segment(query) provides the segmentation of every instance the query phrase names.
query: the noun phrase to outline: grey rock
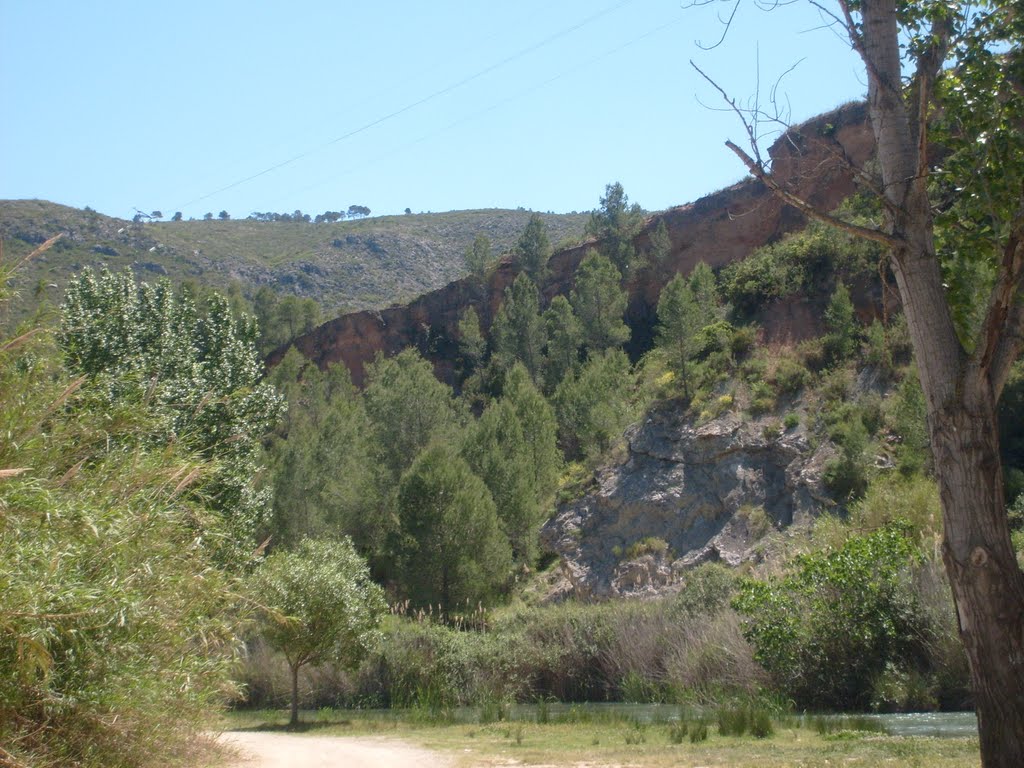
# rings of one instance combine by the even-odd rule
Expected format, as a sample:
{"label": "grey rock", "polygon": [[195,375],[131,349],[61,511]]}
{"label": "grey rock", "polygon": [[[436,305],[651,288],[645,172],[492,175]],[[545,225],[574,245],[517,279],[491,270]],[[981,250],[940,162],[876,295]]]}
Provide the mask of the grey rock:
{"label": "grey rock", "polygon": [[[813,449],[802,426],[772,437],[764,434],[769,418],[744,420],[731,413],[697,427],[688,421],[676,404],[664,403],[652,410],[643,422],[627,429],[628,451],[623,462],[599,470],[594,491],[562,506],[542,530],[542,541],[561,556],[561,568],[570,588],[561,593],[583,599],[661,594],[672,589],[682,571],[715,559],[734,565],[757,557],[756,543],[770,527],[777,530],[809,521],[834,504],[823,486],[824,465],[837,453],[829,442]],[[666,554],[644,553],[633,560],[623,560],[631,545],[648,538],[661,539],[669,545]]]}

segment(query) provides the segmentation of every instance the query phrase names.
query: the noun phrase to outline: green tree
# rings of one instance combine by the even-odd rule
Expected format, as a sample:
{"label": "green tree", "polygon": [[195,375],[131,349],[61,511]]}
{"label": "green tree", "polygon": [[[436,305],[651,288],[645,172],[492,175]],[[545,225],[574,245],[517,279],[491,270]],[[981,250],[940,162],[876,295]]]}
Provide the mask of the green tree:
{"label": "green tree", "polygon": [[473,425],[463,445],[462,455],[474,473],[483,480],[495,504],[495,511],[510,545],[513,558],[516,562],[532,565],[536,557],[536,542],[541,520],[539,504],[534,490],[532,473],[526,471],[532,459],[516,409],[508,400],[502,399],[490,405]]}
{"label": "green tree", "polygon": [[616,266],[621,276],[630,277],[637,256],[633,241],[643,227],[644,217],[642,209],[636,204],[630,205],[621,183],[616,182],[606,185],[605,194],[600,200],[600,207],[592,213],[586,228],[586,233],[599,239],[598,249]]}
{"label": "green tree", "polygon": [[376,514],[376,492],[370,442],[370,426],[362,401],[352,385],[347,368],[339,362],[322,373],[292,347],[271,374],[271,379],[287,396],[288,410],[281,426],[269,442],[269,452],[274,494],[272,532],[273,541],[290,545],[307,537],[322,536],[330,531],[351,536],[361,551],[373,555],[380,554],[384,536],[383,525]]}
{"label": "green tree", "polygon": [[507,580],[511,564],[511,550],[499,523],[494,502],[486,485],[450,446],[435,444],[425,449],[402,478],[398,492],[398,512],[401,525],[400,540],[397,547],[399,581],[404,592],[415,606],[439,605],[442,613],[449,613],[459,605],[490,601]]}
{"label": "green tree", "polygon": [[371,581],[366,563],[357,553],[349,539],[336,540],[306,540],[294,550],[278,550],[266,558],[251,578],[251,591],[262,610],[262,632],[269,644],[285,655],[291,674],[291,726],[298,725],[298,675],[302,666],[330,661],[349,667],[354,666],[379,640],[378,625],[387,608],[382,589]]}
{"label": "green tree", "polygon": [[461,315],[458,324],[458,343],[463,379],[467,378],[482,367],[486,353],[487,343],[480,326],[479,317],[474,307],[467,307]]}
{"label": "green tree", "polygon": [[367,383],[363,394],[366,410],[371,422],[373,450],[383,472],[382,482],[392,487],[424,447],[434,440],[452,440],[465,421],[465,416],[451,390],[437,379],[429,362],[412,349],[407,349],[392,358],[379,357],[367,367]]}
{"label": "green tree", "polygon": [[576,316],[568,299],[560,295],[554,297],[542,317],[545,325],[548,342],[544,364],[545,391],[551,393],[564,378],[578,368],[580,358],[579,353],[583,343],[583,331],[581,323]]}
{"label": "green tree", "polygon": [[934,3],[921,0],[839,1],[835,17],[866,66],[868,112],[876,142],[873,188],[885,213],[880,228],[850,224],[815,208],[735,145],[731,145],[758,179],[810,216],[882,245],[888,252],[917,361],[944,513],[944,557],[957,607],[979,720],[982,763],[987,767],[1024,765],[1024,650],[1024,578],[1010,537],[998,439],[998,403],[1024,339],[1024,303],[1019,299],[1024,276],[1024,218],[1020,209],[1024,148],[1024,16],[1012,0]]}
{"label": "green tree", "polygon": [[591,250],[582,260],[575,274],[575,287],[571,292],[571,304],[581,323],[588,354],[595,354],[625,343],[630,338],[630,331],[623,320],[627,302],[626,292],[620,286],[621,275],[613,263],[606,257]]}
{"label": "green tree", "polygon": [[689,284],[695,302],[704,320],[704,325],[710,325],[720,316],[719,307],[718,288],[717,279],[712,270],[705,262],[701,261],[694,268],[690,275]]}
{"label": "green tree", "polygon": [[695,352],[699,332],[709,317],[703,314],[688,280],[678,273],[663,289],[658,304],[657,313],[659,322],[657,331],[658,343],[664,350],[668,358],[670,368],[681,380],[685,397],[690,398],[687,364]]}
{"label": "green tree", "polygon": [[646,260],[646,265],[658,279],[667,274],[671,268],[672,248],[672,242],[665,222],[662,218],[651,234]]}
{"label": "green tree", "polygon": [[471,430],[463,447],[463,455],[475,473],[484,480],[495,502],[498,516],[509,539],[516,562],[532,565],[537,557],[537,541],[546,506],[557,485],[561,459],[557,446],[557,423],[552,409],[534,385],[526,369],[519,363],[506,374],[503,397],[486,409]]}
{"label": "green tree", "polygon": [[[187,492],[216,471],[215,463],[178,441],[153,441],[165,427],[164,416],[132,398],[121,399],[96,390],[93,381],[68,371],[50,333],[30,333],[14,338],[0,336],[0,522],[0,738],[2,761],[13,765],[73,765],[90,768],[171,763],[190,749],[188,742],[207,725],[229,689],[236,639],[231,622],[238,614],[235,578],[217,565],[215,543],[230,534],[222,516],[204,505],[204,494]],[[8,274],[0,263],[0,304],[4,299]]]}
{"label": "green tree", "polygon": [[261,437],[271,429],[282,412],[282,399],[272,386],[262,382],[262,364],[254,348],[255,326],[250,318],[233,318],[226,299],[215,294],[209,300],[203,317],[189,299],[174,292],[167,281],[137,286],[131,273],[86,272],[68,284],[58,337],[69,370],[86,376],[91,390],[109,402],[132,403],[157,417],[158,427],[150,433],[153,446],[178,442],[220,466],[201,486],[201,492],[230,525],[234,534],[224,544],[237,549],[236,556],[255,543],[256,534],[265,524],[270,502],[268,490],[257,488],[256,477],[261,467]]}
{"label": "green tree", "polygon": [[552,407],[537,388],[523,366],[513,366],[504,379],[503,398],[512,404],[517,414],[530,454],[530,459],[522,468],[529,478],[539,502],[544,502],[555,491],[561,469],[562,459],[557,447],[557,420]]}
{"label": "green tree", "polygon": [[543,219],[536,213],[532,213],[530,218],[514,249],[515,257],[518,265],[535,283],[540,283],[545,275],[548,261],[552,253],[552,248]]}
{"label": "green tree", "polygon": [[795,574],[783,579],[744,580],[734,604],[747,618],[744,633],[754,646],[756,659],[765,667],[786,694],[793,697],[799,707],[864,710],[870,706],[874,686],[888,667],[909,671],[924,657],[923,647],[928,631],[925,615],[908,586],[911,564],[921,555],[899,526],[891,524],[869,535],[852,536],[840,547],[797,557]]}
{"label": "green tree", "polygon": [[483,234],[476,236],[473,242],[465,251],[464,258],[466,268],[470,276],[480,286],[485,284],[492,259],[491,254],[491,241]]}
{"label": "green tree", "polygon": [[628,424],[634,413],[631,401],[635,378],[626,355],[621,349],[610,349],[589,357],[577,375],[570,375],[557,388],[553,397],[559,424],[560,441],[568,454],[596,458],[606,452]]}
{"label": "green tree", "polygon": [[517,361],[521,362],[535,379],[539,378],[543,359],[543,350],[546,342],[544,324],[539,311],[539,299],[537,287],[528,274],[524,272],[518,275],[512,285],[506,289],[503,303],[495,319],[492,329],[494,360],[500,368],[507,369]]}
{"label": "green tree", "polygon": [[857,340],[857,325],[854,307],[848,290],[844,284],[840,281],[831,297],[825,313],[825,321],[828,332],[825,339],[825,348],[829,360],[834,363],[845,361],[851,356],[856,348]]}

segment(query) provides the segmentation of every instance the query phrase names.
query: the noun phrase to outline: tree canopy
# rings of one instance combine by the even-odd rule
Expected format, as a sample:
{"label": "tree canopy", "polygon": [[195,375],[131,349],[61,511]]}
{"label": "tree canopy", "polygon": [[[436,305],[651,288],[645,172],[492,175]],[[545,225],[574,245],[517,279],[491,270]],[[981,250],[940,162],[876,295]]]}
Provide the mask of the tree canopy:
{"label": "tree canopy", "polygon": [[379,641],[378,625],[387,608],[382,589],[371,580],[366,563],[357,553],[349,539],[306,539],[295,550],[278,550],[266,558],[251,578],[251,591],[260,605],[264,638],[287,658],[292,677],[291,724],[298,724],[298,673],[302,666],[330,660],[348,668],[354,665]]}
{"label": "tree canopy", "polygon": [[156,417],[149,436],[153,446],[177,442],[218,463],[218,470],[200,487],[203,494],[232,527],[231,547],[254,547],[257,533],[265,524],[270,503],[269,490],[256,487],[255,479],[260,461],[260,441],[282,413],[282,399],[272,386],[262,381],[262,365],[254,347],[255,325],[251,318],[233,316],[227,300],[218,294],[210,297],[202,314],[186,294],[175,292],[167,281],[137,285],[130,271],[118,274],[86,270],[67,287],[58,338],[68,369],[84,376],[91,391],[111,402],[132,403]]}

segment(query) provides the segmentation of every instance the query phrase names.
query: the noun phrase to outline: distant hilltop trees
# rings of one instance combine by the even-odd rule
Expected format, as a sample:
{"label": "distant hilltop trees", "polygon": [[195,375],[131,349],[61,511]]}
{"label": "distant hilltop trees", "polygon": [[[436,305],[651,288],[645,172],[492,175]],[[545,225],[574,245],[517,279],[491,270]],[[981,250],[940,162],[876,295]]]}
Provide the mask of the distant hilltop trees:
{"label": "distant hilltop trees", "polygon": [[314,217],[297,210],[292,213],[254,212],[247,218],[257,221],[323,223],[332,223],[346,219],[356,219],[369,216],[371,212],[370,208],[360,205],[352,205],[345,211],[327,211]]}
{"label": "distant hilltop trees", "polygon": [[[360,205],[350,205],[346,211],[326,211],[314,217],[297,209],[292,213],[260,212],[254,212],[247,216],[247,220],[272,222],[333,223],[347,219],[357,219],[369,216],[371,212],[371,208]],[[132,219],[134,223],[142,223],[148,221],[158,221],[164,217],[161,211],[155,211],[148,213],[136,209],[136,213]],[[212,212],[208,212],[203,215],[202,220],[209,221],[216,218],[223,221],[231,220],[231,216],[226,210],[222,210],[216,217]],[[176,223],[183,220],[182,212],[175,212],[171,220]],[[406,209],[406,213],[411,213],[410,209]]]}

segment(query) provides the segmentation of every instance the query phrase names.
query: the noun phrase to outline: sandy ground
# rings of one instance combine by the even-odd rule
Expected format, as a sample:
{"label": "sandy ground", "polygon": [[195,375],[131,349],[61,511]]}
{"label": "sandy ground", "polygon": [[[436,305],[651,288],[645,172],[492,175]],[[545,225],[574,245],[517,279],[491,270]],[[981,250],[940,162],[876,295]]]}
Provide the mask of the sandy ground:
{"label": "sandy ground", "polygon": [[223,768],[447,768],[453,764],[448,758],[437,753],[390,739],[367,737],[350,737],[306,736],[277,733],[248,731],[244,732],[228,732],[221,735],[219,740],[236,750],[239,757],[228,762]]}

